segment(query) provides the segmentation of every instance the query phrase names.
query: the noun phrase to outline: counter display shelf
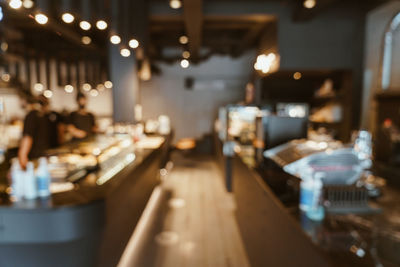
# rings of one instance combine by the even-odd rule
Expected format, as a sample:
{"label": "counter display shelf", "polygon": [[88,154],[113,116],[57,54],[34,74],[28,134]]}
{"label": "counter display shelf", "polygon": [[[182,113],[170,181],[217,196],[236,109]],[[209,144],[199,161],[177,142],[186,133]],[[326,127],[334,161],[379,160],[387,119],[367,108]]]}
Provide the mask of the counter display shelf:
{"label": "counter display shelf", "polygon": [[[236,157],[233,164],[233,192],[237,205],[236,215],[240,231],[252,266],[375,266],[380,263],[384,266],[399,266],[400,260],[398,253],[400,246],[400,187],[397,179],[400,175],[398,167],[396,176],[394,169],[375,162],[372,172],[379,183],[379,193],[368,202],[374,209],[364,213],[343,213],[339,214],[327,213],[324,220],[320,222],[312,221],[299,210],[299,195],[300,179],[287,173],[277,164],[271,160],[266,160],[255,169],[249,168],[240,157]],[[223,156],[217,152],[217,158],[223,168]],[[217,150],[221,145],[216,138]],[[385,178],[383,183],[379,176]]]}
{"label": "counter display shelf", "polygon": [[[52,194],[50,198],[45,199],[13,201],[3,192],[0,201],[0,266],[38,266],[42,267],[51,266],[102,266],[116,266],[121,255],[137,223],[154,188],[159,182],[159,171],[166,159],[170,140],[169,136],[149,138],[147,143],[157,143],[151,147],[147,146],[137,146],[124,137],[117,136],[110,138],[99,137],[87,143],[78,143],[50,152],[59,160],[66,155],[92,155],[95,159],[94,164],[81,164],[80,168],[85,171],[83,176],[73,180],[73,189]],[[72,178],[67,174],[67,181]]]}
{"label": "counter display shelf", "polygon": [[[398,253],[400,246],[400,211],[399,207],[400,201],[400,188],[391,182],[392,178],[385,176],[383,172],[374,167],[373,172],[383,177],[387,177],[384,183],[378,178],[380,184],[379,193],[376,197],[370,198],[369,205],[372,209],[366,210],[359,210],[356,212],[326,213],[325,219],[320,222],[312,221],[298,208],[299,204],[299,195],[300,179],[285,173],[282,169],[271,162],[266,162],[257,171],[265,184],[272,189],[275,194],[284,205],[286,210],[308,236],[316,246],[320,248],[323,252],[335,266],[376,266],[377,262],[385,266],[399,266],[400,260]],[[367,179],[374,179],[370,177]]]}
{"label": "counter display shelf", "polygon": [[[299,226],[288,213],[282,204],[269,187],[255,170],[249,168],[238,156],[233,159],[233,193],[237,206],[235,214],[238,225],[251,266],[329,266],[329,262],[322,254],[319,250],[304,233]],[[222,144],[216,135],[214,139],[215,143],[216,159],[224,173],[225,171],[225,162],[222,152]]]}

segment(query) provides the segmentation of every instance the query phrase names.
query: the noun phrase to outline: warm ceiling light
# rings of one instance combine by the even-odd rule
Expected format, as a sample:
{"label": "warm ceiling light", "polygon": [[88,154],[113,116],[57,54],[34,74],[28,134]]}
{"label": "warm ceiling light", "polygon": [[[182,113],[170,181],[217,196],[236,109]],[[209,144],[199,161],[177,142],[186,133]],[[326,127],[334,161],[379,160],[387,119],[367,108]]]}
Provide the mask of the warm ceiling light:
{"label": "warm ceiling light", "polygon": [[99,95],[99,93],[96,89],[92,89],[91,91],[90,89],[90,95],[93,97],[95,97]]}
{"label": "warm ceiling light", "polygon": [[181,64],[180,62],[182,68],[188,68],[189,66],[189,61],[186,59],[181,60]]}
{"label": "warm ceiling light", "polygon": [[179,38],[179,42],[182,44],[187,44],[189,40],[187,36],[184,35]]}
{"label": "warm ceiling light", "polygon": [[39,13],[35,15],[35,18],[36,22],[42,25],[46,24],[48,21],[48,17],[45,15],[41,13]]}
{"label": "warm ceiling light", "polygon": [[117,35],[112,35],[110,38],[110,42],[113,44],[119,44],[121,42],[121,38]]}
{"label": "warm ceiling light", "polygon": [[42,92],[44,90],[44,86],[40,83],[36,83],[35,85],[34,83],[34,90],[38,92]]}
{"label": "warm ceiling light", "polygon": [[9,82],[10,80],[10,75],[8,73],[4,73],[3,75],[2,73],[1,79],[5,82]]}
{"label": "warm ceiling light", "polygon": [[170,7],[174,9],[178,9],[181,8],[182,4],[183,3],[179,0],[171,0],[170,3]]}
{"label": "warm ceiling light", "polygon": [[186,59],[190,58],[190,54],[191,55],[189,51],[184,51],[182,54],[183,58]]}
{"label": "warm ceiling light", "polygon": [[91,90],[92,89],[90,84],[88,83],[84,83],[82,87],[84,91],[88,91],[87,92]]}
{"label": "warm ceiling light", "polygon": [[87,21],[81,21],[79,25],[81,29],[86,31],[90,30],[91,26],[91,24]]}
{"label": "warm ceiling light", "polygon": [[310,9],[314,8],[316,4],[316,0],[305,0],[303,3],[304,7],[308,9]]}
{"label": "warm ceiling light", "polygon": [[9,2],[9,6],[14,9],[19,9],[22,5],[22,1],[20,0],[12,0]]}
{"label": "warm ceiling light", "polygon": [[53,92],[50,90],[45,90],[43,94],[46,98],[51,98],[53,96]]}
{"label": "warm ceiling light", "polygon": [[2,42],[0,46],[1,51],[6,52],[8,49],[8,43],[6,42]]}
{"label": "warm ceiling light", "polygon": [[34,3],[32,0],[24,0],[23,3],[24,8],[29,9],[33,7]]}
{"label": "warm ceiling light", "polygon": [[65,92],[70,93],[72,93],[74,91],[74,87],[71,85],[69,84],[64,87]]}
{"label": "warm ceiling light", "polygon": [[139,47],[139,43],[138,40],[137,40],[133,38],[133,40],[132,38],[129,42],[129,46],[133,49],[137,49],[135,48]]}
{"label": "warm ceiling light", "polygon": [[104,85],[107,89],[111,89],[113,86],[113,85],[111,81],[106,81],[105,80]]}
{"label": "warm ceiling light", "polygon": [[61,17],[64,22],[67,23],[72,23],[74,21],[75,17],[70,13],[66,13],[62,14],[62,17]]}
{"label": "warm ceiling light", "polygon": [[260,71],[265,74],[269,72],[273,66],[275,62],[276,58],[276,56],[274,53],[270,53],[267,55],[263,54],[258,56],[255,65],[254,63],[254,68],[259,71]]}
{"label": "warm ceiling light", "polygon": [[91,42],[92,41],[90,37],[88,36],[83,36],[81,39],[82,43],[86,45],[89,45]]}
{"label": "warm ceiling light", "polygon": [[297,80],[301,79],[302,75],[300,72],[296,72],[293,74],[293,78],[296,80]]}
{"label": "warm ceiling light", "polygon": [[122,48],[120,52],[121,56],[125,57],[129,57],[131,54],[130,50],[126,48]]}
{"label": "warm ceiling light", "polygon": [[108,26],[107,22],[106,22],[103,20],[98,20],[96,23],[96,27],[100,30],[105,30]]}

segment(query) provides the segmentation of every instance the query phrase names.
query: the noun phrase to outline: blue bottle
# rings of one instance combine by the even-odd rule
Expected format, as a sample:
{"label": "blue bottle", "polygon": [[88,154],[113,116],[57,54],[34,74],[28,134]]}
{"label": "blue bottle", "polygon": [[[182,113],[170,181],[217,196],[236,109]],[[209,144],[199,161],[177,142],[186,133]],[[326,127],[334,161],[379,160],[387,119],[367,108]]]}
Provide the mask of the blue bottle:
{"label": "blue bottle", "polygon": [[50,185],[51,179],[46,158],[43,157],[39,159],[39,165],[37,171],[36,171],[38,194],[39,197],[48,197],[50,194]]}

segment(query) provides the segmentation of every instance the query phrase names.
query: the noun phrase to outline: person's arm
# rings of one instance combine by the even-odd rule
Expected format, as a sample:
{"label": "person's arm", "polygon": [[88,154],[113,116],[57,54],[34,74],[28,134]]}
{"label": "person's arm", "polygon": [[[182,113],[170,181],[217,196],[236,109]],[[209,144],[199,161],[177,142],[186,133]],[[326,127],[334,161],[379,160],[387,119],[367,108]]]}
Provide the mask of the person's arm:
{"label": "person's arm", "polygon": [[67,131],[75,138],[82,139],[86,137],[87,137],[87,133],[84,131],[77,128],[74,124],[75,119],[77,114],[75,113],[77,112],[72,112],[68,118],[67,121]]}
{"label": "person's arm", "polygon": [[24,120],[23,133],[23,138],[21,139],[19,148],[18,153],[18,158],[21,168],[25,169],[27,164],[29,160],[29,154],[32,148],[33,144],[33,137],[37,129],[36,130],[37,124],[36,117],[34,112],[29,112],[31,113],[28,113]]}
{"label": "person's arm", "polygon": [[25,135],[22,139],[20,145],[18,153],[18,157],[20,165],[22,169],[25,169],[27,164],[29,160],[28,156],[30,151],[32,147],[33,141],[32,137],[28,135]]}
{"label": "person's arm", "polygon": [[73,137],[81,139],[86,137],[87,135],[87,133],[86,132],[75,127],[74,125],[70,124],[69,124],[67,128],[67,129],[69,132]]}
{"label": "person's arm", "polygon": [[101,134],[102,133],[99,129],[97,125],[94,125],[92,128],[92,133],[95,134]]}
{"label": "person's arm", "polygon": [[99,129],[96,123],[95,116],[91,113],[90,113],[92,128],[92,130],[91,128],[93,134],[101,133],[99,131]]}
{"label": "person's arm", "polygon": [[59,145],[62,145],[64,143],[65,139],[65,124],[63,123],[59,123],[57,126],[58,140],[57,140]]}

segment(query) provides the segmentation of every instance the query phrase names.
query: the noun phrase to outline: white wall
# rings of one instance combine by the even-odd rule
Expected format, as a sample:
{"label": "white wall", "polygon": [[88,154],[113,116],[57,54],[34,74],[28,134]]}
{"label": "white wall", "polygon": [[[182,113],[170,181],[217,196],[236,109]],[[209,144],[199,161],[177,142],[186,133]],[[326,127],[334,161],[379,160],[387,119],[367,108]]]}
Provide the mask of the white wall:
{"label": "white wall", "polygon": [[23,111],[20,107],[20,105],[19,98],[15,91],[5,90],[1,88],[0,89],[0,99],[1,97],[5,104],[6,119],[9,120],[13,118],[21,118],[25,115]]}
{"label": "white wall", "polygon": [[[243,84],[249,80],[252,70],[250,67],[255,54],[251,52],[237,59],[233,59],[226,56],[214,56],[207,61],[197,65],[192,65],[187,69],[182,69],[178,63],[172,65],[160,64],[162,75],[158,76],[153,76],[152,80],[148,82],[142,82],[141,87],[141,103],[143,107],[143,113],[144,119],[157,119],[159,115],[166,114],[171,118],[171,122],[175,131],[175,141],[185,137],[189,137],[200,138],[203,134],[212,132],[213,122],[217,115],[217,111],[219,107],[230,103],[235,103],[243,100],[245,88]],[[220,79],[226,82],[233,81],[237,81],[237,85],[223,90],[219,90],[210,86],[210,89],[185,90],[184,85],[184,81],[186,77],[191,77],[203,81]]]}
{"label": "white wall", "polygon": [[133,55],[126,58],[120,55],[119,47],[114,45],[110,45],[109,48],[110,70],[111,79],[114,85],[112,97],[113,102],[115,103],[113,111],[113,117],[115,122],[131,123],[135,123],[134,108],[137,102],[139,87],[139,80],[137,72],[135,56]]}
{"label": "white wall", "polygon": [[[375,94],[381,91],[380,80],[380,67],[382,55],[384,33],[390,21],[400,10],[400,1],[392,1],[368,13],[367,17],[366,34],[365,64],[364,77],[363,100],[363,111],[362,126],[373,131],[376,118],[376,104],[373,98],[374,98]],[[393,66],[394,68],[392,74],[392,87],[400,87],[399,72],[400,62],[400,34],[399,31],[396,35],[393,50]]]}

